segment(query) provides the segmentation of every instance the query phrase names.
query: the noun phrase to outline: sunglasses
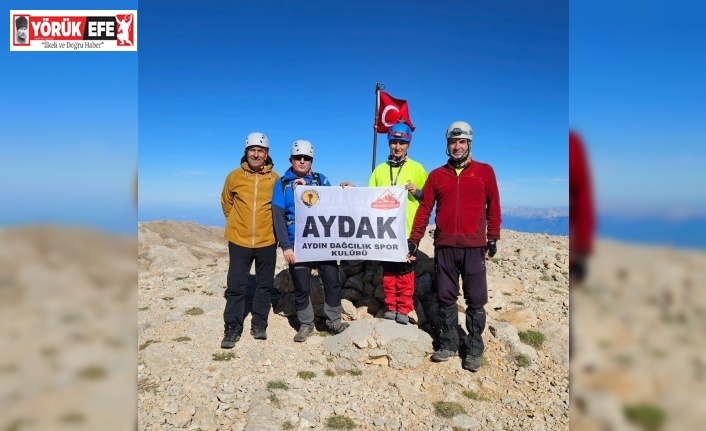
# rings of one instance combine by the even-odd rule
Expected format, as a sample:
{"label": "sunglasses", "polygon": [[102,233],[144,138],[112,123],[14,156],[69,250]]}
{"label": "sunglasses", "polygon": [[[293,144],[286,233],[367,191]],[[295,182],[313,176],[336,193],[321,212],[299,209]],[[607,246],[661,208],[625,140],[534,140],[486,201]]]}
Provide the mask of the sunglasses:
{"label": "sunglasses", "polygon": [[310,162],[314,159],[310,156],[304,155],[293,155],[290,157],[294,160],[299,161],[303,159],[303,160],[307,162]]}

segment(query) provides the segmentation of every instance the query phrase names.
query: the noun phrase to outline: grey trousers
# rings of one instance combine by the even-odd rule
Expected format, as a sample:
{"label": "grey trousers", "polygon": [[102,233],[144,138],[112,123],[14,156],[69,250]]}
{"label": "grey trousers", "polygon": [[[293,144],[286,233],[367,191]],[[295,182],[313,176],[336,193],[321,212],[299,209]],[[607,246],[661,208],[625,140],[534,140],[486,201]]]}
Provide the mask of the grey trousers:
{"label": "grey trousers", "polygon": [[319,262],[308,262],[298,263],[288,266],[295,290],[294,295],[298,319],[303,326],[314,326],[314,313],[310,298],[311,268],[317,268],[323,284],[324,292],[324,310],[326,317],[326,322],[329,327],[332,323],[341,319],[342,306],[341,305],[341,286],[339,274],[338,265],[336,261],[323,261]]}

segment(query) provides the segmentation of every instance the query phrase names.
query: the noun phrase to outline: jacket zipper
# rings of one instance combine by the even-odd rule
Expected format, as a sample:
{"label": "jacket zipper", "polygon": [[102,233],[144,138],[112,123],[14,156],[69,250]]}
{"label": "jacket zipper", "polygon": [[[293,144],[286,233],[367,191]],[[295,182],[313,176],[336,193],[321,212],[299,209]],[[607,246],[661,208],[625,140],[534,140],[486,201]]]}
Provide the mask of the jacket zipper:
{"label": "jacket zipper", "polygon": [[456,214],[456,247],[460,246],[459,238],[460,234],[459,225],[459,218],[461,202],[460,201],[460,174],[457,174],[457,194],[456,209],[457,207]]}
{"label": "jacket zipper", "polygon": [[253,207],[253,212],[252,235],[252,248],[255,248],[255,233],[256,229],[255,224],[256,220],[257,202],[258,186],[259,180],[259,176],[256,172],[255,177],[256,181],[255,185],[255,189]]}

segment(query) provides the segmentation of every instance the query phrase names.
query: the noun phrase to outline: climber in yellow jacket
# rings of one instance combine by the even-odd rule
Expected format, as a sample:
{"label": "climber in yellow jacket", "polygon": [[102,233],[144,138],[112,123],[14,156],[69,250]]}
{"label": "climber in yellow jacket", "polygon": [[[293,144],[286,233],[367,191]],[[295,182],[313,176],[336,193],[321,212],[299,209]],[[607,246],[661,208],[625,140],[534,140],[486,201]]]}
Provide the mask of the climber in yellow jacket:
{"label": "climber in yellow jacket", "polygon": [[225,334],[221,344],[222,348],[231,349],[239,339],[242,333],[245,314],[245,292],[250,268],[255,260],[257,288],[253,299],[251,333],[255,339],[267,340],[266,328],[270,310],[276,260],[276,241],[274,233],[271,203],[274,184],[279,176],[273,170],[274,164],[269,156],[269,140],[264,134],[258,132],[249,134],[245,143],[245,153],[241,160],[241,166],[235,169],[227,176],[221,196],[221,205],[226,218],[225,237],[228,241],[229,259],[224,317]]}

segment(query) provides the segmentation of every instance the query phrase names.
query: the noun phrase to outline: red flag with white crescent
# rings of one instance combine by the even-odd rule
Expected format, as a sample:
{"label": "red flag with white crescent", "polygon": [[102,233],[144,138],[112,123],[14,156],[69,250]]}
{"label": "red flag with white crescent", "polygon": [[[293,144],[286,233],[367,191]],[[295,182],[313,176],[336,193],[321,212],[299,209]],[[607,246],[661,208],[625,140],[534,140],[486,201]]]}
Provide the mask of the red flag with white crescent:
{"label": "red flag with white crescent", "polygon": [[379,92],[378,120],[375,128],[378,133],[387,133],[392,125],[396,124],[401,118],[414,131],[415,127],[412,123],[409,114],[408,105],[406,100],[397,99],[382,91]]}

